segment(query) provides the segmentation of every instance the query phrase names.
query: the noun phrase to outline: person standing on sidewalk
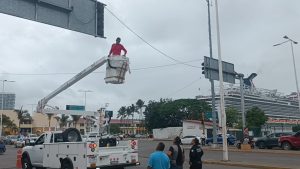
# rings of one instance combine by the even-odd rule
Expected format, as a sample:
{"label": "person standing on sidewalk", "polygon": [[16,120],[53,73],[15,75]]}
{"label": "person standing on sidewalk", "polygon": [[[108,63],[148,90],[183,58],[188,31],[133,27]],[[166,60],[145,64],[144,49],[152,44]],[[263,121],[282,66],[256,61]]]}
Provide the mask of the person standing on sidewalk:
{"label": "person standing on sidewalk", "polygon": [[202,133],[201,138],[201,145],[204,146],[205,146],[206,138],[206,137],[205,133]]}
{"label": "person standing on sidewalk", "polygon": [[151,154],[148,161],[148,165],[147,169],[170,169],[170,162],[169,158],[164,152],[165,144],[161,142],[157,144],[156,151]]}
{"label": "person standing on sidewalk", "polygon": [[184,154],[184,150],[181,145],[180,147],[181,141],[181,140],[178,136],[173,140],[173,144],[174,145],[170,146],[168,153],[167,153],[170,158],[170,162],[171,168],[169,169],[183,169],[183,165],[185,158]]}
{"label": "person standing on sidewalk", "polygon": [[201,147],[200,146],[199,140],[196,137],[192,142],[192,146],[190,150],[189,156],[190,160],[189,159],[190,169],[202,169],[202,161],[203,151]]}

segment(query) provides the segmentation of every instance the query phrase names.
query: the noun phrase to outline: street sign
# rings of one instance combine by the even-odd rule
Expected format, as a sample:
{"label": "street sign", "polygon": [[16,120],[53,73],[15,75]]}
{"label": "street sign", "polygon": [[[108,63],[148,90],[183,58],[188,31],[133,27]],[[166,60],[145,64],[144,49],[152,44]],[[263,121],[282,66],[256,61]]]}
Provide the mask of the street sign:
{"label": "street sign", "polygon": [[66,105],[66,110],[78,110],[85,111],[85,106],[79,105]]}
{"label": "street sign", "polygon": [[0,13],[2,13],[26,19],[47,24],[71,30],[79,32],[98,37],[104,37],[104,5],[96,0],[0,0]]}
{"label": "street sign", "polygon": [[[204,56],[203,70],[203,72],[202,72],[205,76],[205,78],[213,80],[219,80],[219,71],[218,60],[216,59]],[[233,83],[233,84],[235,83],[236,73],[234,70],[234,64],[222,61],[223,75],[223,80],[224,82]]]}

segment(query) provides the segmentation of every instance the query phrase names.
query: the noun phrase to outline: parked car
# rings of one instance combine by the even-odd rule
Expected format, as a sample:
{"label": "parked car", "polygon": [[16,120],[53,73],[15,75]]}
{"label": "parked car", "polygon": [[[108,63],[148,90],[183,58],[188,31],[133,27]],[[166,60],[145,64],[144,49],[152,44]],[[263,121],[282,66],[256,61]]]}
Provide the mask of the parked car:
{"label": "parked car", "polygon": [[286,136],[281,136],[278,141],[280,147],[282,147],[282,149],[287,150],[298,148],[300,148],[300,131],[298,131],[298,132],[292,135]]}
{"label": "parked car", "polygon": [[182,144],[191,144],[193,139],[196,138],[200,141],[200,137],[199,136],[191,135],[187,135],[189,136],[185,136],[182,138],[181,139]]}
{"label": "parked car", "polygon": [[23,148],[25,145],[25,139],[24,138],[20,138],[16,141],[15,146],[15,148]]}
{"label": "parked car", "polygon": [[4,141],[0,139],[0,154],[2,154],[6,151],[6,147]]}
{"label": "parked car", "polygon": [[[226,134],[227,138],[227,141],[228,145],[235,145],[236,141],[236,137],[234,135],[230,134]],[[222,134],[217,134],[217,144],[223,144],[223,141]],[[211,137],[206,139],[206,143],[207,145],[211,145],[213,142],[213,138]]]}
{"label": "parked car", "polygon": [[13,135],[10,135],[6,136],[6,138],[5,143],[9,145],[14,145],[16,142],[18,138],[18,136]]}
{"label": "parked car", "polygon": [[270,149],[274,147],[278,147],[279,146],[278,143],[278,139],[282,136],[287,136],[295,134],[296,133],[290,132],[275,132],[277,133],[272,133],[264,137],[257,138],[255,142],[255,146],[259,148],[259,149],[263,149],[267,148]]}

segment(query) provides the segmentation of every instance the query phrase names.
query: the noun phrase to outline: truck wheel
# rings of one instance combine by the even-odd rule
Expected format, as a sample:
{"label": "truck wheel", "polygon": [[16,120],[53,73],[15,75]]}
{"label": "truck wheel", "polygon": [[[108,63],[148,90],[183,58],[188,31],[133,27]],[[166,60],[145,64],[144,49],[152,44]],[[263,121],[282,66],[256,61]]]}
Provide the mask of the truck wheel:
{"label": "truck wheel", "polygon": [[258,146],[260,150],[261,149],[265,149],[265,143],[263,142],[259,142]]}
{"label": "truck wheel", "polygon": [[61,169],[73,169],[73,165],[71,161],[68,159],[64,159],[61,163]]}
{"label": "truck wheel", "polygon": [[32,169],[33,168],[31,163],[28,157],[26,156],[22,157],[22,161],[21,159],[22,165],[22,169]]}
{"label": "truck wheel", "polygon": [[284,150],[291,150],[291,148],[292,148],[290,143],[288,142],[283,142],[282,147]]}
{"label": "truck wheel", "polygon": [[81,142],[82,140],[80,133],[76,128],[70,128],[66,129],[62,134],[64,143],[65,142]]}

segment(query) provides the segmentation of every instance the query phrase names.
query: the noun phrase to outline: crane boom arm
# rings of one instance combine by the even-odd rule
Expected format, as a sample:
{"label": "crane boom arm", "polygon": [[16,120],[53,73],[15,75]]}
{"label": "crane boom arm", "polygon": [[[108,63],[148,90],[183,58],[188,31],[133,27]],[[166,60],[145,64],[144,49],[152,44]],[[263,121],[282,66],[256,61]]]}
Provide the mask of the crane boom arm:
{"label": "crane boom arm", "polygon": [[38,102],[37,108],[37,112],[42,112],[42,111],[48,102],[50,100],[57,95],[71,86],[86,76],[91,73],[95,70],[100,67],[107,62],[107,57],[105,56],[103,57],[97,61],[93,63],[93,64],[86,68],[84,70],[77,74],[69,80],[45,97]]}

